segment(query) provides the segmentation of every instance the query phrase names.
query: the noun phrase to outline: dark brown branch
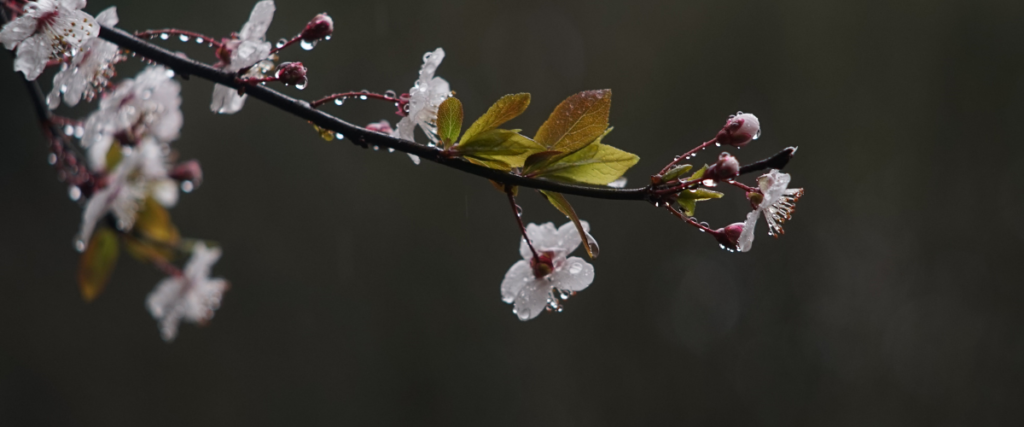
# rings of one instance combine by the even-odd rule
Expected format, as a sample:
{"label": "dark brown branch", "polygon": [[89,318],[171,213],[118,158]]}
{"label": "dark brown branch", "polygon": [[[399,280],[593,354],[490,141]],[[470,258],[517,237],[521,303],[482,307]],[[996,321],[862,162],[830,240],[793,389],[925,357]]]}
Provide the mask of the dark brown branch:
{"label": "dark brown branch", "polygon": [[[237,75],[188,58],[179,56],[168,50],[136,37],[129,33],[114,27],[102,26],[99,36],[148,59],[167,66],[184,79],[195,76],[234,88],[244,87],[245,92],[253,97],[323,128],[343,135],[355,144],[365,147],[372,145],[386,147],[418,156],[424,159],[501,183],[586,197],[614,200],[648,200],[653,187],[625,189],[568,184],[535,178],[529,178],[477,165],[458,159],[444,157],[441,150],[365,129],[313,108],[308,102],[290,97],[267,87],[256,85],[247,85],[237,80]],[[753,172],[770,167],[782,168],[796,149],[787,149],[771,158],[742,167],[741,173]],[[29,82],[30,92],[34,92],[34,101],[40,117],[49,117],[49,111],[35,82]]]}

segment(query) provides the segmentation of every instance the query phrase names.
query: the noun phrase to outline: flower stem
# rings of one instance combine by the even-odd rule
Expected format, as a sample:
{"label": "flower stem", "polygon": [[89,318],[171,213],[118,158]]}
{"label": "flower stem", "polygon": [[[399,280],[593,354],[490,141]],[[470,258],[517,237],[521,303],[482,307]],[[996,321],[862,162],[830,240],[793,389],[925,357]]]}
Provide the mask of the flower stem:
{"label": "flower stem", "polygon": [[275,46],[270,52],[270,54],[274,54],[281,50],[288,47],[301,40],[301,34],[294,37],[279,47]]}
{"label": "flower stem", "polygon": [[691,155],[709,146],[717,141],[717,137],[713,139],[708,141],[701,144],[684,154],[680,156],[675,157],[675,159],[667,165],[660,171],[658,175],[663,175],[669,171],[670,169],[681,161],[687,159]]}
{"label": "flower stem", "polygon": [[397,104],[404,104],[408,102],[408,100],[376,93],[368,92],[345,92],[343,93],[336,93],[314,101],[310,102],[310,107],[316,108],[325,103],[334,100],[361,97],[376,99],[393,102]]}
{"label": "flower stem", "polygon": [[150,30],[137,32],[133,35],[140,38],[153,38],[162,34],[183,35],[195,39],[199,39],[203,40],[203,43],[208,43],[214,47],[218,48],[222,47],[222,43],[211,37],[206,36],[202,34],[186,30],[172,29],[161,29],[157,30]]}
{"label": "flower stem", "polygon": [[516,202],[511,187],[506,186],[505,191],[517,221],[520,230],[525,241],[532,252],[534,260],[540,262],[539,256],[527,234],[524,224],[521,217],[521,209]]}
{"label": "flower stem", "polygon": [[665,205],[665,208],[668,210],[674,215],[683,220],[689,224],[696,227],[701,230],[715,235],[716,231],[702,224],[697,222],[693,219],[685,215],[673,206],[669,205]]}

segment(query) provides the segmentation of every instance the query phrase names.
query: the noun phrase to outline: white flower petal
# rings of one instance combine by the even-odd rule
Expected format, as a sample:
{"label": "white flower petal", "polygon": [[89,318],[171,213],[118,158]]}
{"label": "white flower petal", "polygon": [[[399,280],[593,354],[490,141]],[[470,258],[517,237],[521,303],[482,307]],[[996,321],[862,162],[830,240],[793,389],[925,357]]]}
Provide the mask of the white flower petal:
{"label": "white flower petal", "polygon": [[175,206],[179,198],[179,191],[176,181],[169,179],[162,179],[154,182],[151,188],[151,195],[155,201],[166,208],[170,208]]}
{"label": "white flower petal", "polygon": [[414,137],[415,123],[411,118],[407,116],[402,118],[396,125],[395,137],[406,140],[411,141],[415,141]]}
{"label": "white flower petal", "polygon": [[593,266],[581,258],[577,257],[569,257],[559,269],[552,273],[551,278],[556,288],[566,291],[580,291],[585,289],[594,281],[594,270]]}
{"label": "white flower petal", "polygon": [[28,38],[18,44],[14,66],[15,72],[22,72],[27,80],[33,81],[42,73],[51,55],[51,50],[48,39],[37,35]]}
{"label": "white flower petal", "polygon": [[528,282],[535,279],[532,270],[528,261],[520,260],[513,265],[506,274],[501,285],[501,290],[502,300],[507,303],[512,303],[524,285]]}
{"label": "white flower petal", "polygon": [[225,68],[230,71],[237,71],[254,65],[268,56],[273,47],[270,42],[259,40],[243,40],[236,48],[232,50],[230,66]]}
{"label": "white flower petal", "polygon": [[272,21],[274,13],[276,9],[273,1],[269,0],[265,0],[257,3],[254,7],[250,15],[249,19],[244,25],[239,35],[241,40],[258,40],[263,39]]}
{"label": "white flower petal", "polygon": [[30,16],[20,16],[3,27],[0,31],[0,40],[8,50],[12,50],[21,42],[29,37],[35,32],[37,25],[37,20]]}
{"label": "white flower petal", "polygon": [[[119,21],[117,13],[116,6],[111,6],[103,11],[95,17],[95,21],[101,25],[112,26],[116,25]],[[86,2],[82,1],[83,5]]]}
{"label": "white flower petal", "polygon": [[552,283],[545,279],[535,279],[526,282],[517,295],[514,301],[514,306],[515,314],[523,321],[527,321],[536,317],[545,310],[545,306],[547,305]]}
{"label": "white flower petal", "polygon": [[754,231],[756,227],[758,218],[760,214],[760,209],[756,209],[748,213],[743,229],[737,243],[738,249],[742,252],[748,252],[751,248],[755,236]]}
{"label": "white flower petal", "polygon": [[[553,248],[558,240],[558,231],[551,222],[539,225],[531,223],[526,226],[527,235],[530,239],[536,249],[540,251],[548,250],[547,248]],[[520,253],[523,259],[529,260],[533,256],[529,246],[525,239],[521,239],[520,248]]]}
{"label": "white flower petal", "polygon": [[241,110],[247,95],[238,96],[237,90],[218,84],[214,86],[213,101],[211,105],[211,110],[216,113],[221,114],[233,114]]}

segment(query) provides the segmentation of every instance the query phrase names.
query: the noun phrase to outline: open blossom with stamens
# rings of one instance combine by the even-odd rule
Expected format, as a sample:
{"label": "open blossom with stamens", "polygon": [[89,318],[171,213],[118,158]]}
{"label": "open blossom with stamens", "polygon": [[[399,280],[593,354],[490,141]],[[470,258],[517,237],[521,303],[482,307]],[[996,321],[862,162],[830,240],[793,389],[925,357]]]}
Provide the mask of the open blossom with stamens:
{"label": "open blossom with stamens", "polygon": [[[254,7],[248,20],[243,27],[237,38],[224,39],[222,48],[218,49],[217,55],[222,63],[218,64],[226,71],[235,72],[251,67],[269,56],[272,49],[271,43],[265,40],[265,35],[272,21],[275,10],[275,6],[273,0],[265,0],[257,3]],[[216,113],[223,114],[232,114],[241,110],[247,95],[239,95],[237,90],[224,85],[216,84],[214,89],[211,110]]]}
{"label": "open blossom with stamens", "polygon": [[414,141],[415,127],[418,125],[432,143],[437,143],[438,139],[436,132],[436,122],[439,105],[452,94],[447,81],[440,77],[435,77],[435,72],[446,54],[442,48],[438,48],[434,51],[425,53],[423,57],[424,63],[420,70],[418,79],[409,92],[409,98],[407,114],[397,125],[397,137],[403,139]]}
{"label": "open blossom with stamens", "polygon": [[791,215],[795,210],[795,204],[804,193],[802,188],[789,189],[788,185],[791,179],[790,175],[774,169],[757,179],[761,193],[762,199],[756,208],[748,214],[738,241],[737,247],[741,251],[746,252],[750,250],[754,237],[754,232],[758,217],[763,214],[769,227],[769,235],[776,237],[784,233],[782,225],[785,221],[791,219]]}
{"label": "open blossom with stamens", "polygon": [[[67,106],[75,106],[84,97],[87,102],[92,100],[96,95],[104,90],[109,81],[114,75],[113,63],[121,58],[118,46],[99,38],[93,38],[83,44],[80,52],[74,56],[68,66],[60,71],[54,76],[53,87],[48,97],[48,103],[50,110],[58,107],[62,93]],[[101,25],[114,26],[118,21],[116,7],[110,7],[96,16],[96,22]]]}
{"label": "open blossom with stamens", "polygon": [[221,248],[207,248],[203,242],[197,242],[193,248],[193,252],[181,275],[164,278],[147,297],[146,306],[153,317],[158,321],[161,337],[168,342],[175,340],[181,320],[202,325],[212,319],[215,310],[219,308],[223,294],[229,287],[229,283],[223,278],[209,278],[211,268],[221,257]]}
{"label": "open blossom with stamens", "polygon": [[[575,292],[585,289],[594,281],[594,267],[580,257],[566,257],[582,243],[581,238],[572,222],[567,223],[556,229],[551,222],[541,225],[529,224],[525,231],[540,256],[536,260],[525,239],[521,240],[520,251],[523,259],[514,264],[506,274],[501,286],[502,301],[515,305],[513,311],[523,322],[537,316],[548,307],[561,309],[554,294],[556,290],[563,299]],[[583,228],[589,232],[589,223],[582,221]]]}
{"label": "open blossom with stamens", "polygon": [[88,242],[98,222],[108,214],[112,214],[116,221],[116,227],[125,232],[132,228],[140,208],[147,197],[151,197],[165,207],[174,207],[179,197],[177,182],[170,177],[165,151],[165,146],[150,137],[146,137],[129,153],[125,155],[112,171],[100,179],[99,187],[87,201],[83,214],[81,228],[77,238],[77,246],[81,251]]}
{"label": "open blossom with stamens", "polygon": [[172,72],[161,66],[146,67],[136,78],[122,81],[114,92],[108,94],[99,102],[99,110],[93,113],[86,121],[82,143],[89,151],[90,166],[96,170],[104,170],[106,166],[106,156],[115,139],[125,146],[135,145],[145,137],[154,137],[158,143],[166,144],[177,138],[183,123],[183,118],[180,108],[180,84],[171,78]]}
{"label": "open blossom with stamens", "polygon": [[27,80],[35,80],[42,72],[50,59],[60,59],[66,56],[74,56],[84,43],[98,35],[99,27],[92,16],[80,10],[86,5],[86,0],[39,0],[25,4],[23,14],[0,29],[0,40],[8,50],[17,49],[14,70],[22,72]]}

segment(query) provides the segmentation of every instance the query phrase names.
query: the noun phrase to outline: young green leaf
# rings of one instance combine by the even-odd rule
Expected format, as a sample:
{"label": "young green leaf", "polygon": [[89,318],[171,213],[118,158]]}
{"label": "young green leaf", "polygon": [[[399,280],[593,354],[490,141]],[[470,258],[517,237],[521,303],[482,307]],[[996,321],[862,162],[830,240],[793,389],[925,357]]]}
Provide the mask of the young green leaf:
{"label": "young green leaf", "polygon": [[501,98],[490,107],[487,112],[475,121],[461,138],[460,144],[472,139],[480,133],[494,129],[508,121],[518,116],[524,112],[530,104],[531,96],[529,93],[508,94]]}
{"label": "young green leaf", "polygon": [[595,258],[600,254],[600,249],[596,241],[583,227],[579,218],[572,207],[564,196],[560,193],[543,190],[539,191],[553,206],[568,217],[574,224],[581,237],[581,240],[586,243],[585,248],[590,258]]}
{"label": "young green leaf", "polygon": [[[521,167],[526,159],[532,154],[543,150],[544,148],[532,140],[519,134],[518,130],[492,129],[478,134],[453,148],[460,155],[467,158],[477,160],[483,165],[497,169],[508,170],[514,167]],[[506,165],[508,168],[491,166],[496,163]]]}
{"label": "young green leaf", "polygon": [[539,163],[529,169],[528,173],[534,176],[576,183],[598,185],[605,185],[621,177],[625,172],[639,161],[639,157],[611,146],[596,142],[577,151],[551,161]]}
{"label": "young green leaf", "polygon": [[682,180],[684,181],[695,181],[701,179],[708,168],[708,165],[705,164],[702,168],[693,173],[690,177]]}
{"label": "young green leaf", "polygon": [[437,121],[437,131],[438,135],[446,147],[454,144],[458,137],[460,132],[464,116],[463,107],[460,101],[454,97],[450,97],[443,101],[438,108]]}
{"label": "young green leaf", "polygon": [[723,197],[723,193],[701,188],[689,190],[683,190],[678,197],[677,201],[687,216],[692,216],[695,214],[696,202],[699,202]]}
{"label": "young green leaf", "polygon": [[169,212],[152,197],[147,197],[144,202],[142,208],[139,212],[133,229],[141,238],[167,246],[174,246],[178,244],[180,237],[179,231],[171,220]]}
{"label": "young green leaf", "polygon": [[572,152],[591,143],[603,134],[608,126],[608,119],[610,110],[612,93],[610,89],[581,92],[571,96],[558,105],[538,131],[535,137],[536,141],[548,149],[566,152]]}
{"label": "young green leaf", "polygon": [[94,300],[104,289],[108,282],[116,264],[118,256],[118,234],[109,228],[101,228],[94,233],[86,250],[81,257],[77,276],[81,296],[87,302]]}
{"label": "young green leaf", "polygon": [[686,164],[678,165],[669,170],[664,176],[662,180],[666,182],[678,178],[692,169],[692,165]]}

